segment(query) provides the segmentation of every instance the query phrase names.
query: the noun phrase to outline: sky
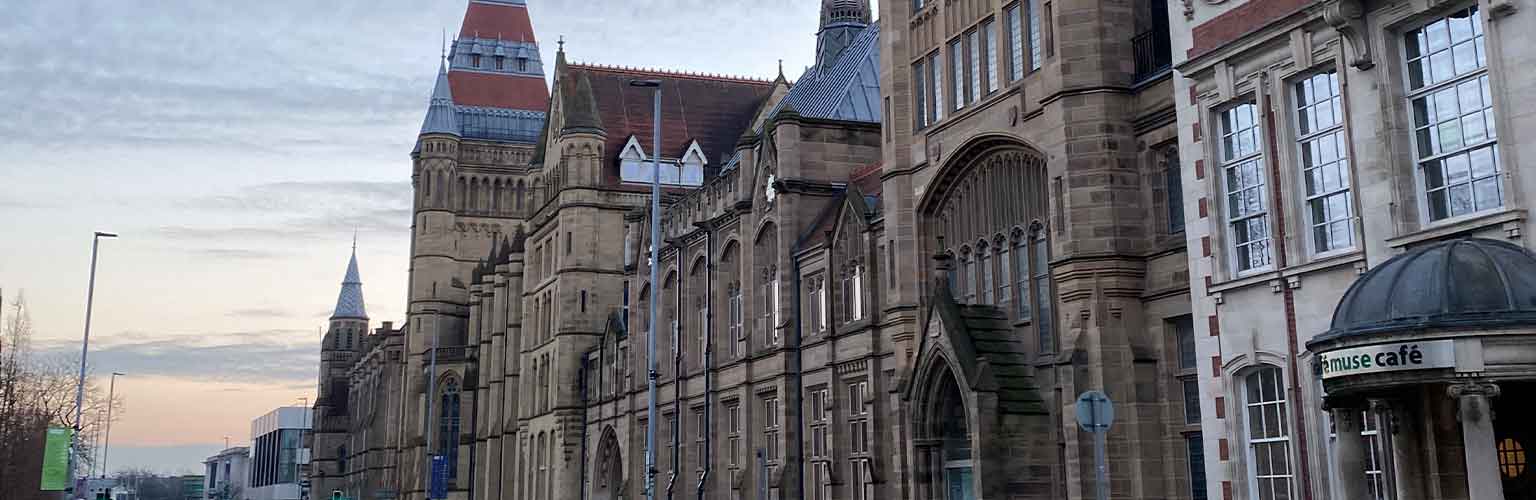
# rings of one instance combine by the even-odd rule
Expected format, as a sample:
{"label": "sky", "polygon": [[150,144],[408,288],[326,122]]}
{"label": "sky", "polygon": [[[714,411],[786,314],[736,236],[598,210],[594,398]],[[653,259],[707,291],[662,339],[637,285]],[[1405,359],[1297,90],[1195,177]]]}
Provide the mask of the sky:
{"label": "sky", "polygon": [[[90,349],[92,373],[124,372],[115,389],[126,405],[113,424],[110,467],[191,473],[225,444],[247,444],[251,420],[279,406],[302,405],[316,393],[320,333],[335,303],[355,232],[367,309],[374,323],[403,320],[410,216],[409,154],[427,105],[445,32],[456,32],[468,0],[266,0],[255,2],[72,0],[0,0],[0,157],[0,285],[7,303],[23,290],[34,323],[34,347],[44,356],[79,356],[93,231],[115,231],[123,237],[101,242]],[[819,3],[815,0],[528,0],[543,57],[552,71],[557,38],[564,37],[569,61],[775,78],[780,59],[791,80],[813,61]]]}

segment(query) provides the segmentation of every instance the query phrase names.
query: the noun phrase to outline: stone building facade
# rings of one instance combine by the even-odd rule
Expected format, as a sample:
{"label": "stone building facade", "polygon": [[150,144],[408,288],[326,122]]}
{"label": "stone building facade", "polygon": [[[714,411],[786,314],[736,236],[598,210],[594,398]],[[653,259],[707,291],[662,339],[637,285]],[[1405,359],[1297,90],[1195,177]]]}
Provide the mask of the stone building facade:
{"label": "stone building facade", "polygon": [[[1078,393],[1098,388],[1117,400],[1120,421],[1108,434],[1112,494],[1140,498],[1204,498],[1202,452],[1190,305],[1180,168],[1165,5],[1156,1],[1048,0],[881,1],[879,19],[865,0],[823,0],[815,64],[792,83],[568,63],[562,46],[547,90],[524,0],[471,0],[461,31],[439,76],[413,157],[414,201],[408,319],[398,330],[388,326],[323,369],[315,446],[316,492],[335,488],[355,497],[424,499],[431,455],[448,459],[450,499],[641,499],[647,486],[646,429],[656,427],[654,488],[662,498],[906,499],[1085,498],[1094,494],[1091,436],[1079,430],[1070,406]],[[653,300],[657,310],[657,422],[648,421],[646,334]],[[661,239],[650,241],[649,188],[653,156],[662,163]],[[652,151],[651,89],[629,85],[633,80],[659,81],[662,99],[662,149]],[[360,397],[382,405],[366,419]]]}
{"label": "stone building facade", "polygon": [[1529,290],[1519,281],[1530,274],[1523,231],[1535,185],[1517,167],[1536,147],[1520,139],[1536,117],[1527,107],[1536,71],[1531,1],[1344,0],[1182,1],[1172,22],[1180,142],[1193,289],[1198,373],[1204,422],[1207,489],[1226,498],[1486,499],[1532,497],[1536,482],[1524,468],[1529,381]]}

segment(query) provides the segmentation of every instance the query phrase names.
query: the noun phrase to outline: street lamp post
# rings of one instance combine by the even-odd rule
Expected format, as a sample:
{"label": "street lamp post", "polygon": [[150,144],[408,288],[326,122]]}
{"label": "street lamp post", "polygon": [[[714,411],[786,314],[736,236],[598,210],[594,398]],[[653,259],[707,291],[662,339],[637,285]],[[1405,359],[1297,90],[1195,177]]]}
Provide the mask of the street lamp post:
{"label": "street lamp post", "polygon": [[647,500],[654,500],[655,488],[655,453],[657,377],[656,340],[656,317],[658,297],[655,291],[658,281],[660,233],[660,165],[659,158],[661,150],[661,82],[657,80],[632,80],[630,86],[653,89],[653,120],[652,179],[650,221],[650,283],[653,291],[648,302],[647,346],[648,386],[647,429],[645,455],[645,493]]}
{"label": "street lamp post", "polygon": [[110,444],[110,430],[112,422],[112,412],[115,399],[115,381],[118,376],[124,376],[125,374],[118,372],[111,373],[111,381],[109,385],[109,395],[108,402],[105,434],[102,455],[102,465],[101,469],[103,478],[107,477],[109,473],[107,467]]}
{"label": "street lamp post", "polygon": [[[98,231],[94,233],[89,278],[85,320],[79,371],[77,381],[77,391],[75,405],[74,431],[71,437],[70,457],[68,463],[68,476],[72,486],[79,486],[74,477],[78,467],[81,424],[83,409],[83,399],[88,353],[95,281],[99,243],[102,238],[117,238],[116,234]],[[81,492],[73,491],[74,496],[78,497]]]}

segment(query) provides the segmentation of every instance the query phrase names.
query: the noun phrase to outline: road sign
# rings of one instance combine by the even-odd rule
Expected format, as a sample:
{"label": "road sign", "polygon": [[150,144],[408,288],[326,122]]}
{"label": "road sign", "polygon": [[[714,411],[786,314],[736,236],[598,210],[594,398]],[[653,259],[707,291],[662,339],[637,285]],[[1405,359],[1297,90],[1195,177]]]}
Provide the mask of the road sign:
{"label": "road sign", "polygon": [[1113,403],[1108,396],[1099,391],[1087,391],[1080,395],[1076,403],[1076,415],[1080,428],[1088,432],[1107,432],[1113,423],[1114,415]]}
{"label": "road sign", "polygon": [[434,455],[432,458],[432,469],[430,491],[430,498],[435,499],[447,499],[447,485],[449,478],[449,468],[448,457],[440,455]]}
{"label": "road sign", "polygon": [[1096,496],[1098,500],[1108,500],[1108,486],[1106,452],[1106,435],[1113,422],[1114,416],[1113,403],[1107,395],[1100,391],[1093,390],[1082,393],[1077,400],[1075,411],[1080,428],[1093,434],[1096,469]]}

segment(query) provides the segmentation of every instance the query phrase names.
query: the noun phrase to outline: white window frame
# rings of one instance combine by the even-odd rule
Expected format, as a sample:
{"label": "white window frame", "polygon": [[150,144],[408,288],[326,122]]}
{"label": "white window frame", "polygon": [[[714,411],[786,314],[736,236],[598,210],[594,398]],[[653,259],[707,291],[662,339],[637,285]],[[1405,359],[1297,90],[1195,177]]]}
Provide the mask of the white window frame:
{"label": "white window frame", "polygon": [[[1341,78],[1336,69],[1329,68],[1294,80],[1289,87],[1293,113],[1296,155],[1303,216],[1306,223],[1304,239],[1307,243],[1307,253],[1316,258],[1346,253],[1356,249],[1358,238],[1355,232],[1354,198],[1352,184],[1352,159],[1349,153],[1349,138],[1345,120]],[[1311,190],[1314,174],[1327,178],[1329,169],[1336,169],[1339,177],[1336,185],[1319,184],[1318,191]],[[1313,151],[1324,151],[1311,146],[1328,147],[1324,142],[1331,136],[1335,150],[1332,162],[1320,160]],[[1328,201],[1337,197],[1343,198],[1343,215],[1332,214]],[[1334,241],[1329,230],[1341,224],[1346,228],[1343,241]],[[1332,116],[1332,123],[1319,123],[1317,109],[1325,107]],[[1318,209],[1329,211],[1325,220],[1318,220],[1316,214]],[[1325,239],[1319,239],[1319,229],[1330,235]],[[1323,95],[1318,89],[1320,83],[1329,95]],[[1308,98],[1307,87],[1312,88],[1312,97]]]}
{"label": "white window frame", "polygon": [[[1260,120],[1262,116],[1257,99],[1249,99],[1227,107],[1215,114],[1220,138],[1214,142],[1220,169],[1218,182],[1221,187],[1224,229],[1227,241],[1224,247],[1233,275],[1240,277],[1270,270],[1274,268],[1273,224],[1270,220],[1270,195],[1267,191],[1269,182],[1265,169],[1266,161],[1263,144],[1263,129]],[[1235,205],[1232,201],[1232,194],[1252,190],[1260,199],[1259,205],[1255,212],[1234,216]],[[1236,229],[1237,224],[1256,220],[1263,224],[1263,238],[1240,243]],[[1265,253],[1265,262],[1246,267],[1240,258],[1239,246],[1263,245]],[[1237,187],[1232,186],[1229,179],[1233,170],[1251,165],[1255,172],[1255,182]],[[1226,146],[1229,141],[1237,142],[1241,140],[1240,134],[1251,134],[1253,141],[1252,151],[1242,151],[1240,141],[1234,149],[1237,155],[1230,157]],[[1227,116],[1245,107],[1251,107],[1252,125],[1245,127],[1235,119],[1238,115]],[[1239,123],[1239,130],[1229,130],[1228,120]]]}
{"label": "white window frame", "polygon": [[[1432,49],[1432,53],[1416,58],[1409,57],[1410,44],[1404,39],[1400,55],[1404,64],[1402,82],[1406,104],[1406,122],[1411,143],[1418,199],[1422,205],[1420,220],[1423,225],[1438,225],[1470,218],[1505,209],[1509,190],[1502,179],[1507,170],[1503,168],[1497,130],[1486,44],[1484,21],[1487,14],[1474,2],[1465,7],[1415,26],[1403,32],[1402,37],[1442,22],[1448,23],[1452,14],[1469,11],[1473,14],[1472,38],[1462,41],[1470,44],[1476,57],[1478,42],[1483,42],[1482,65],[1463,72],[1454,70],[1453,76],[1439,81],[1427,81],[1415,89],[1412,80],[1412,65],[1418,61],[1433,61],[1435,55],[1444,54],[1452,59],[1451,66],[1455,66],[1457,43],[1451,38],[1444,49]],[[1479,88],[1485,140],[1468,145],[1463,134],[1461,146],[1425,155],[1421,154],[1426,146],[1420,136],[1414,101],[1423,99],[1434,109],[1434,94],[1446,91],[1456,92],[1458,112],[1452,120],[1432,120],[1425,132],[1432,132],[1439,125],[1454,121],[1461,122],[1473,114],[1460,114],[1460,88],[1469,85]],[[1466,162],[1466,178],[1458,180],[1445,179],[1443,188],[1430,189],[1425,165],[1463,157]],[[1477,209],[1476,186],[1480,181],[1489,182],[1498,190],[1498,203],[1485,209]],[[1472,206],[1469,211],[1457,212],[1452,207],[1449,193],[1453,186],[1465,186]],[[1489,151],[1492,172],[1480,175],[1472,171],[1472,152]],[[1431,212],[1433,191],[1447,193],[1446,216],[1436,219]],[[1457,133],[1462,134],[1465,128],[1457,126]]]}
{"label": "white window frame", "polygon": [[863,265],[855,263],[852,267],[850,281],[851,285],[850,294],[850,301],[851,307],[850,316],[852,321],[857,321],[865,319],[863,276],[864,278]]}
{"label": "white window frame", "polygon": [[[1295,465],[1292,455],[1293,447],[1290,438],[1293,423],[1290,419],[1284,372],[1281,368],[1270,365],[1261,365],[1243,374],[1239,389],[1242,405],[1242,430],[1245,439],[1244,448],[1249,498],[1255,500],[1270,500],[1276,498],[1294,499],[1296,474]],[[1282,455],[1285,460],[1285,473],[1260,476],[1257,467],[1256,447],[1277,444],[1283,447]],[[1259,388],[1261,401],[1252,401],[1249,395],[1249,384],[1266,382],[1264,375],[1273,373],[1273,388],[1275,399],[1264,399],[1264,387]],[[1272,488],[1269,496],[1261,496],[1261,480],[1275,481],[1286,488],[1286,494],[1282,497],[1275,495]],[[1253,414],[1256,409],[1261,412],[1264,420],[1260,422],[1261,430],[1267,434],[1264,438],[1251,435],[1254,428]],[[1278,428],[1270,427],[1265,407],[1277,407]],[[1267,436],[1273,430],[1278,430],[1278,436]]]}

